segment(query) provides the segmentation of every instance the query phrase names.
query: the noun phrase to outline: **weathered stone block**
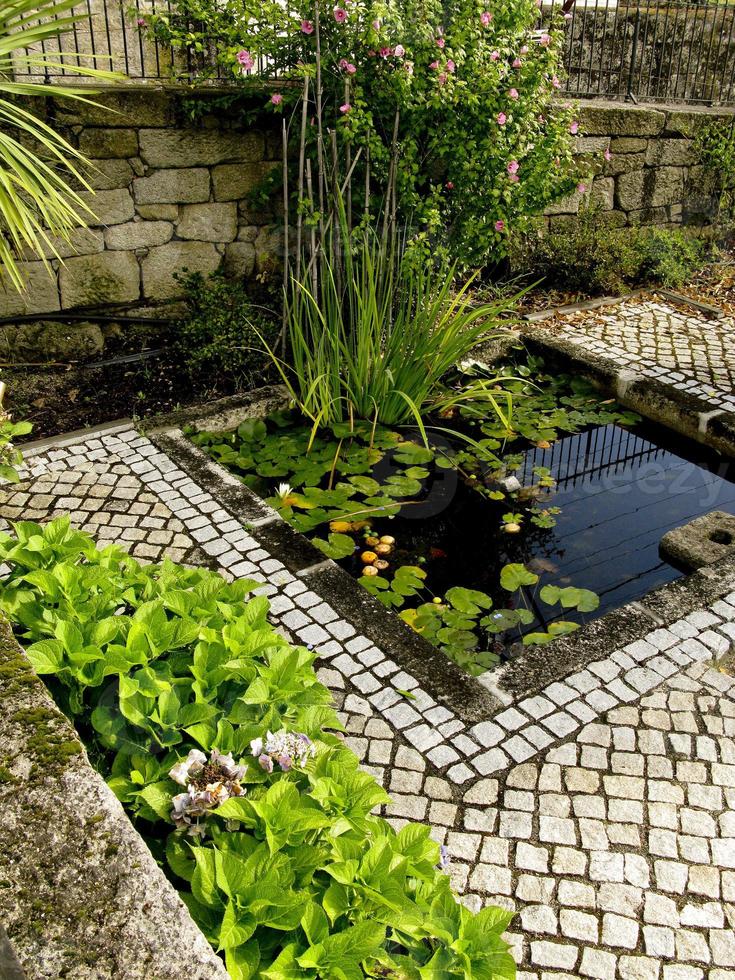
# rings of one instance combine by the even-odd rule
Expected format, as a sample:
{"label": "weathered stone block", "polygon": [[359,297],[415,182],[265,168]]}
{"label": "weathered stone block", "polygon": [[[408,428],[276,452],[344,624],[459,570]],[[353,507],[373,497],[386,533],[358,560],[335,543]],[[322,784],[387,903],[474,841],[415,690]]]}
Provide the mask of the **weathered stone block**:
{"label": "weathered stone block", "polygon": [[133,179],[134,173],[133,168],[128,160],[122,159],[98,159],[90,161],[94,169],[87,172],[87,179],[90,186],[95,189],[102,190],[109,190],[123,188],[127,188]]}
{"label": "weathered stone block", "polygon": [[222,133],[214,130],[170,130],[142,129],[139,134],[141,157],[152,167],[191,167],[211,165],[227,162],[258,162],[264,158],[264,134],[254,131],[241,133],[231,132]]}
{"label": "weathered stone block", "polygon": [[240,226],[236,240],[246,242],[255,242],[257,238],[260,228],[255,225],[249,225],[245,226]]}
{"label": "weathered stone block", "polygon": [[226,164],[214,167],[212,174],[215,201],[230,201],[243,199],[264,181],[275,169],[280,171],[280,164],[273,162],[262,162],[251,164]]}
{"label": "weathered stone block", "polygon": [[178,238],[209,242],[232,242],[237,234],[237,207],[235,203],[208,203],[186,205],[181,208],[179,221],[176,228]]}
{"label": "weathered stone block", "polygon": [[75,123],[90,126],[117,127],[149,127],[173,125],[175,112],[174,102],[169,92],[158,92],[147,87],[144,92],[106,92],[95,96],[94,101],[98,105],[88,104],[83,105],[65,100],[53,100],[57,118],[65,124]]}
{"label": "weathered stone block", "polygon": [[192,168],[190,169],[165,169],[154,172],[147,176],[135,180],[133,184],[133,193],[138,204],[164,204],[205,202],[209,200],[210,192],[210,184],[209,171],[204,168]]}
{"label": "weathered stone block", "polygon": [[692,137],[705,127],[720,120],[732,121],[735,116],[732,111],[724,110],[713,110],[706,108],[693,108],[677,110],[668,112],[665,129],[665,133]]}
{"label": "weathered stone block", "polygon": [[79,149],[85,156],[103,159],[116,158],[127,158],[137,156],[138,150],[138,141],[136,129],[93,128],[83,129],[79,139]]}
{"label": "weathered stone block", "polygon": [[279,261],[283,251],[283,241],[282,228],[275,226],[267,226],[260,229],[258,236],[254,244],[256,260],[256,270],[260,272],[271,269]]}
{"label": "weathered stone block", "polygon": [[646,153],[646,163],[650,165],[671,165],[684,166],[696,163],[697,155],[692,141],[685,139],[667,139],[661,138],[650,141]]}
{"label": "weathered stone block", "polygon": [[583,199],[583,195],[576,189],[573,193],[552,204],[548,205],[544,212],[545,215],[577,214],[581,203]]}
{"label": "weathered stone block", "polygon": [[112,190],[100,190],[95,193],[87,192],[82,192],[79,196],[92,210],[94,217],[89,217],[88,222],[91,226],[120,224],[129,221],[134,217],[135,211],[133,200],[130,192],[126,189],[116,189]]}
{"label": "weathered stone block", "polygon": [[[87,228],[79,228],[73,230],[70,234],[68,242],[61,239],[56,236],[51,236],[51,245],[42,246],[41,254],[49,260],[56,257],[64,259],[73,256],[99,253],[104,249],[104,238],[102,230]],[[27,250],[24,254],[29,261],[36,259],[38,255]]]}
{"label": "weathered stone block", "polygon": [[683,168],[667,167],[659,167],[622,174],[617,177],[616,194],[617,206],[626,211],[631,211],[643,208],[653,208],[682,201],[684,191],[684,172]]}
{"label": "weathered stone block", "polygon": [[637,106],[602,104],[587,104],[580,111],[580,128],[586,135],[623,136],[652,136],[662,132],[666,119],[666,114],[659,110]]}
{"label": "weathered stone block", "polygon": [[176,298],[183,294],[182,286],[174,279],[174,274],[186,270],[209,275],[215,272],[221,263],[221,255],[212,243],[172,241],[164,245],[151,249],[148,255],[142,260],[143,294],[145,298],[160,300]]}
{"label": "weathered stone block", "polygon": [[237,241],[227,245],[225,250],[224,269],[227,274],[234,278],[244,278],[249,276],[254,272],[256,255],[254,243],[242,241]]}
{"label": "weathered stone block", "polygon": [[631,153],[639,153],[645,151],[650,140],[644,138],[628,137],[612,137],[610,144],[611,152],[624,154]]}
{"label": "weathered stone block", "polygon": [[170,222],[160,221],[135,221],[109,228],[105,232],[105,242],[108,249],[115,250],[132,250],[163,245],[170,240],[173,234],[173,226]]}
{"label": "weathered stone block", "polygon": [[0,326],[0,357],[11,362],[37,361],[60,361],[90,358],[100,353],[104,347],[104,337],[98,324],[91,323],[67,324],[51,321],[41,321],[32,323]]}
{"label": "weathered stone block", "polygon": [[685,525],[676,528],[666,533],[661,539],[659,547],[661,556],[674,565],[687,571],[692,571],[720,560],[735,552],[735,516],[723,511],[713,511],[697,518]]}
{"label": "weathered stone block", "polygon": [[612,154],[610,160],[604,162],[602,173],[607,176],[614,176],[621,173],[627,173],[636,170],[641,170],[645,164],[645,153],[633,153],[617,154]]}
{"label": "weathered stone block", "polygon": [[136,207],[137,214],[142,218],[148,220],[155,220],[174,221],[178,218],[179,210],[178,206],[174,204],[163,204],[159,205],[140,205]]}
{"label": "weathered stone block", "polygon": [[20,262],[19,267],[26,288],[19,294],[7,279],[0,278],[0,309],[3,315],[17,315],[53,312],[60,310],[60,303],[57,283],[56,272],[41,261]]}
{"label": "weathered stone block", "polygon": [[682,213],[682,205],[670,205],[672,206],[651,207],[629,212],[628,217],[629,224],[640,226],[672,226],[678,223]]}
{"label": "weathered stone block", "polygon": [[596,177],[593,182],[590,194],[590,199],[592,204],[604,211],[609,211],[613,209],[614,203],[615,180],[611,177]]}
{"label": "weathered stone block", "polygon": [[610,147],[610,136],[582,136],[575,139],[573,152],[577,155],[582,154],[597,154],[602,153]]}
{"label": "weathered stone block", "polygon": [[108,303],[130,302],[139,298],[140,290],[140,274],[137,258],[130,252],[103,252],[96,255],[78,257],[69,259],[59,272],[59,282],[63,307],[96,306]]}

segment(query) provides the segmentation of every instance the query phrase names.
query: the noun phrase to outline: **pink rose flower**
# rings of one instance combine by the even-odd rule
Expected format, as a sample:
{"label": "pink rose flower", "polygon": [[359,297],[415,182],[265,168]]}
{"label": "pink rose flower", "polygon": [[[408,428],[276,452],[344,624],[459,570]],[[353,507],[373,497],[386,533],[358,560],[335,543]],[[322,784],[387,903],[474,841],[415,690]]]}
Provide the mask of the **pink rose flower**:
{"label": "pink rose flower", "polygon": [[493,15],[490,11],[485,11],[480,15],[480,20],[483,26],[488,26],[492,20]]}
{"label": "pink rose flower", "polygon": [[451,181],[447,181],[445,185],[446,189],[450,191],[454,189],[454,183]]}
{"label": "pink rose flower", "polygon": [[508,163],[506,168],[509,175],[514,175],[518,172],[519,168],[519,164],[517,160],[513,160]]}
{"label": "pink rose flower", "polygon": [[506,124],[507,118],[506,113],[500,112],[497,117],[497,121],[498,125],[502,126]]}
{"label": "pink rose flower", "polygon": [[394,56],[398,58],[403,58],[405,55],[405,49],[402,44],[398,44],[394,49]]}
{"label": "pink rose flower", "polygon": [[578,131],[579,127],[579,123],[577,121],[573,121],[570,125],[569,130],[570,134],[575,135]]}
{"label": "pink rose flower", "polygon": [[444,85],[446,83],[448,75],[444,72],[443,71],[442,73],[440,73],[438,77],[438,81],[440,85]]}
{"label": "pink rose flower", "polygon": [[520,68],[522,66],[522,62],[520,58],[516,57],[513,61],[512,63],[512,67],[516,69]]}
{"label": "pink rose flower", "polygon": [[557,76],[553,75],[551,81],[552,86],[556,89],[560,88],[560,81]]}
{"label": "pink rose flower", "polygon": [[279,93],[275,93],[271,95],[270,101],[272,104],[277,106],[281,104],[283,100],[283,95]]}
{"label": "pink rose flower", "polygon": [[300,31],[306,35],[311,35],[314,31],[314,24],[308,20],[302,20],[300,24]]}
{"label": "pink rose flower", "polygon": [[385,59],[389,57],[392,53],[392,49],[389,47],[384,47],[380,49],[380,56]]}
{"label": "pink rose flower", "polygon": [[508,93],[509,97],[514,100],[516,100],[519,98],[519,94],[517,90],[515,88],[511,88]]}
{"label": "pink rose flower", "polygon": [[442,50],[445,46],[445,41],[443,37],[439,37],[436,41],[437,46]]}
{"label": "pink rose flower", "polygon": [[505,222],[500,219],[496,221],[494,226],[496,231],[501,232],[505,229]]}
{"label": "pink rose flower", "polygon": [[349,113],[351,109],[351,105],[348,103],[343,103],[339,108],[340,113],[345,114]]}
{"label": "pink rose flower", "polygon": [[238,62],[245,70],[249,70],[253,68],[255,64],[255,62],[250,52],[244,49],[242,49],[237,53],[236,58]]}
{"label": "pink rose flower", "polygon": [[136,23],[139,28],[142,28],[147,26],[147,21],[143,18],[138,18]]}
{"label": "pink rose flower", "polygon": [[539,42],[542,47],[548,47],[550,43],[551,39],[549,34],[543,33],[540,38]]}
{"label": "pink rose flower", "polygon": [[429,66],[431,70],[437,70],[439,66],[439,65],[438,61],[434,60]]}
{"label": "pink rose flower", "polygon": [[337,6],[333,8],[333,15],[336,22],[341,24],[345,22],[347,18],[347,12],[342,8]]}
{"label": "pink rose flower", "polygon": [[500,56],[500,55],[499,51],[495,50],[493,50],[490,55],[490,60],[495,61],[499,60]]}
{"label": "pink rose flower", "polygon": [[606,161],[610,161],[612,158],[611,150],[607,149],[604,152],[603,156]]}
{"label": "pink rose flower", "polygon": [[454,73],[456,67],[454,62],[452,59],[448,59],[446,63],[446,68],[449,73]]}
{"label": "pink rose flower", "polygon": [[523,55],[527,54],[529,49],[527,45],[524,44],[521,48],[520,50],[520,54]]}
{"label": "pink rose flower", "polygon": [[372,26],[375,31],[379,30],[381,25],[380,21],[376,19],[372,22]]}
{"label": "pink rose flower", "polygon": [[407,60],[404,64],[404,68],[406,72],[409,76],[413,76],[414,72],[414,63]]}
{"label": "pink rose flower", "polygon": [[519,182],[519,178],[517,174],[510,174],[509,176],[509,180],[514,183],[515,183]]}

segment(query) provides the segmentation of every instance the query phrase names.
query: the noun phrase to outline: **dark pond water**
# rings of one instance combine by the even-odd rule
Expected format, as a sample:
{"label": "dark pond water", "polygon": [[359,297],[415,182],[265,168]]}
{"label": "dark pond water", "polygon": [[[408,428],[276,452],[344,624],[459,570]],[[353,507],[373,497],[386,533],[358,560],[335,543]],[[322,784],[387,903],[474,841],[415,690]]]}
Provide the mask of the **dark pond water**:
{"label": "dark pond water", "polygon": [[[424,505],[405,509],[402,516],[391,522],[390,531],[396,537],[402,562],[424,556],[431,591],[439,595],[454,584],[489,592],[503,606],[508,596],[497,589],[498,569],[508,562],[523,562],[540,575],[540,584],[571,585],[596,591],[601,599],[597,612],[580,617],[586,620],[640,597],[653,588],[680,577],[682,573],[659,557],[658,543],[665,532],[715,508],[735,513],[735,464],[664,429],[646,424],[629,431],[613,424],[560,439],[548,450],[534,449],[525,454],[523,466],[515,473],[525,487],[534,483],[533,467],[548,466],[558,484],[540,498],[540,505],[561,507],[555,528],[542,529],[526,524],[518,536],[503,533],[499,523],[509,504],[492,505],[457,482],[452,473],[435,482]],[[555,617],[549,606],[536,607],[538,622],[546,623]]]}

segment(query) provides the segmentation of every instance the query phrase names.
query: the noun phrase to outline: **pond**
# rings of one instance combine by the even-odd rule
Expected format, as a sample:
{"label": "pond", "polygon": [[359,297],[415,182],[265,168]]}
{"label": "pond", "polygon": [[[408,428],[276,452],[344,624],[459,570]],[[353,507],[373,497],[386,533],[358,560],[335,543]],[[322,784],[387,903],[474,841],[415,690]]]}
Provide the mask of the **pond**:
{"label": "pond", "polygon": [[544,374],[536,364],[513,366],[514,377],[533,372],[533,381],[515,380],[513,419],[458,412],[449,419],[435,419],[425,433],[409,427],[392,429],[366,422],[344,423],[314,433],[295,412],[278,412],[263,420],[248,420],[231,432],[189,432],[193,441],[233,472],[321,550],[351,572],[365,588],[435,646],[475,675],[535,644],[548,643],[604,613],[636,599],[683,574],[659,556],[659,541],[667,531],[713,510],[735,511],[735,468],[710,451],[642,420],[604,397],[577,377]]}

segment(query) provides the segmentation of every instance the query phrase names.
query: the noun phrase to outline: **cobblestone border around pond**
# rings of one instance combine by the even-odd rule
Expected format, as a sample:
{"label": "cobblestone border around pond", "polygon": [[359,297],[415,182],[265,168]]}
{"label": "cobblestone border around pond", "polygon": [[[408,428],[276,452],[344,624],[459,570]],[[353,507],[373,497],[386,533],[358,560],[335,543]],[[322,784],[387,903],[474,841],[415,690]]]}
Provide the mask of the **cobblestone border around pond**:
{"label": "cobblestone border around pond", "polygon": [[[452,881],[472,908],[492,903],[520,908],[519,930],[512,933],[522,980],[565,980],[570,976],[655,980],[664,966],[664,980],[697,980],[708,968],[710,980],[726,980],[735,966],[732,905],[735,901],[735,844],[729,811],[735,807],[735,681],[709,667],[735,640],[735,564],[726,562],[673,584],[561,641],[518,666],[505,668],[496,694],[464,676],[461,692],[474,692],[467,704],[445,683],[454,666],[442,658],[421,672],[417,647],[406,651],[394,632],[381,635],[383,609],[348,576],[301,544],[288,554],[283,542],[299,538],[236,480],[197,451],[180,432],[181,418],[145,436],[129,425],[30,450],[23,483],[7,492],[1,516],[44,520],[62,511],[102,541],[117,541],[142,558],[155,560],[168,553],[233,574],[263,579],[278,622],[297,641],[314,645],[320,657],[319,676],[331,688],[347,730],[347,742],[393,796],[385,815],[399,827],[408,819],[426,820],[453,854]],[[224,404],[231,423],[239,412],[256,411],[257,400]],[[412,643],[419,639],[386,613]],[[531,673],[540,670],[541,691]]]}

